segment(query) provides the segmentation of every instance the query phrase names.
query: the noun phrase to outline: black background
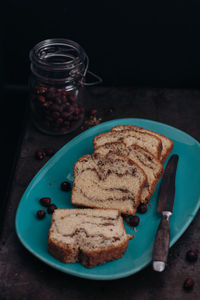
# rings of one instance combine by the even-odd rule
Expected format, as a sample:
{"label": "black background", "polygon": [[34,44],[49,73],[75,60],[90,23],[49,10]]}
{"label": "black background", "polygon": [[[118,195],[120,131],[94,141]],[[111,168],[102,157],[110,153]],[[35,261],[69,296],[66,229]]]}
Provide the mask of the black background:
{"label": "black background", "polygon": [[21,130],[22,131],[25,106],[28,100],[27,91],[27,85],[29,73],[29,51],[36,43],[48,38],[68,38],[77,42],[84,48],[90,59],[90,69],[102,77],[104,85],[118,85],[164,87],[187,88],[199,88],[200,78],[200,2],[196,0],[150,1],[145,0],[119,1],[67,1],[37,1],[25,1],[7,0],[2,9],[2,39],[0,51],[1,66],[0,71],[2,92],[0,125],[2,140],[1,155],[2,177],[2,192],[8,181],[8,177],[15,153]]}
{"label": "black background", "polygon": [[90,57],[90,69],[102,76],[104,80],[104,85],[145,85],[156,86],[190,87],[199,86],[200,52],[199,40],[200,20],[199,14],[200,10],[200,2],[196,0],[152,1],[143,0],[137,1],[76,1],[21,1],[7,0],[4,17],[5,35],[3,46],[4,60],[3,76],[5,84],[26,84],[29,72],[29,51],[36,43],[47,38],[68,38],[80,43]]}

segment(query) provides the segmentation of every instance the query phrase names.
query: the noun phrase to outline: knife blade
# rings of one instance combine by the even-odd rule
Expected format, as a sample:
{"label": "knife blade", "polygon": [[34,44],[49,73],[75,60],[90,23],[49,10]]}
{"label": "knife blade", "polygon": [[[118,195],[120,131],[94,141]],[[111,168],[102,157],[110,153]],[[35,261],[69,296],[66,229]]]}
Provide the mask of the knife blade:
{"label": "knife blade", "polygon": [[176,154],[172,155],[167,164],[160,187],[158,203],[157,211],[161,213],[162,217],[156,235],[154,243],[153,254],[152,258],[153,262],[153,270],[160,272],[164,271],[166,264],[168,255],[170,235],[170,225],[169,221],[171,214],[172,216],[175,194],[175,182],[177,166],[179,157]]}

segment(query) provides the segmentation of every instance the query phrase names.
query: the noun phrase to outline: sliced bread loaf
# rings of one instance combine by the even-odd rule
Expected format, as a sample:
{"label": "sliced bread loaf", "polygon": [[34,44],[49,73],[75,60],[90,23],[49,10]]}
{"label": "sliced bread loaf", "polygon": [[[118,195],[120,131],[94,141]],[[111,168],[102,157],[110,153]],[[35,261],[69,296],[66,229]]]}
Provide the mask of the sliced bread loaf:
{"label": "sliced bread loaf", "polygon": [[120,258],[127,249],[129,240],[133,238],[133,235],[126,234],[122,218],[117,210],[91,209],[56,209],[53,214],[48,239],[48,249],[49,253],[59,260],[65,263],[77,262],[79,261],[86,267],[90,268],[108,261]]}
{"label": "sliced bread loaf", "polygon": [[86,155],[79,159],[79,160],[74,167],[74,181],[71,200],[73,204],[89,207],[117,209],[122,213],[127,214],[134,215],[139,204],[141,191],[146,182],[146,176],[143,170],[134,162],[126,157],[118,155],[114,153],[108,153],[106,156],[94,153],[93,155]]}
{"label": "sliced bread loaf", "polygon": [[105,155],[110,152],[113,152],[119,155],[127,156],[129,158],[139,165],[144,171],[147,176],[147,182],[145,186],[143,188],[141,194],[141,202],[144,203],[148,203],[151,197],[155,190],[157,184],[163,173],[163,167],[160,161],[153,156],[153,155],[146,151],[142,148],[136,145],[133,145],[128,147],[123,143],[115,142],[117,143],[106,143],[105,145],[101,146],[95,150],[95,153],[102,154],[100,155]]}
{"label": "sliced bread loaf", "polygon": [[162,146],[161,140],[157,137],[148,133],[144,132],[139,132],[135,130],[119,130],[113,131],[115,130],[108,132],[100,134],[95,137],[93,141],[95,151],[98,147],[103,145],[107,143],[118,142],[122,142],[127,146],[134,145],[132,144],[137,145],[143,148],[148,151],[157,158],[159,159],[161,154]]}
{"label": "sliced bread loaf", "polygon": [[156,132],[143,128],[137,126],[131,125],[119,125],[112,128],[111,131],[115,131],[130,130],[135,130],[142,133],[148,133],[157,137],[161,140],[162,144],[162,149],[161,153],[160,158],[161,163],[164,163],[168,156],[171,152],[173,147],[173,141],[169,139],[165,136]]}

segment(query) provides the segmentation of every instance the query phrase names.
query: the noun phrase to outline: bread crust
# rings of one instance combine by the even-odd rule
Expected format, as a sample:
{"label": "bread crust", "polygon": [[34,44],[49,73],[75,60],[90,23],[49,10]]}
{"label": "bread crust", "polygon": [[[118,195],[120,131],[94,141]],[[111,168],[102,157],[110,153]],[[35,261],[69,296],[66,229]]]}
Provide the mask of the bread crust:
{"label": "bread crust", "polygon": [[144,201],[140,201],[143,203],[148,204],[151,198],[155,191],[157,185],[159,181],[163,174],[163,168],[162,168],[155,178],[155,179],[151,185],[151,187],[149,191],[149,195],[146,197]]}
{"label": "bread crust", "polygon": [[[51,239],[50,235],[51,231],[51,227],[50,227],[47,244],[48,252],[58,260],[64,263],[70,263],[81,262],[85,267],[90,268],[94,267],[98,265],[106,263],[108,261],[115,260],[119,258],[124,254],[128,247],[129,240],[133,239],[134,235],[128,235],[126,233],[123,221],[122,217],[120,216],[120,220],[125,234],[126,234],[126,238],[118,244],[106,248],[90,250],[87,251],[83,249],[75,247],[71,245],[60,242],[55,239]],[[54,222],[54,214],[52,217],[51,224]],[[82,209],[77,209],[78,212]],[[101,210],[106,210],[105,208]],[[119,212],[118,211],[118,215],[120,215]]]}
{"label": "bread crust", "polygon": [[[158,146],[156,150],[156,154],[154,156],[159,159],[160,159],[160,157],[162,149],[162,143],[160,139],[156,136],[152,134],[148,133],[144,133],[146,134],[150,136],[151,136],[157,140],[158,144]],[[95,137],[93,141],[94,150],[95,150],[100,146],[98,146],[96,141],[99,140],[97,139],[103,136],[107,136],[106,135],[111,132],[115,132],[116,131],[112,130],[112,128],[110,132],[105,132],[100,134],[96,136]],[[120,130],[120,132],[122,132],[126,133],[130,131],[133,131],[138,133],[138,131],[133,129],[129,129],[125,130]]]}
{"label": "bread crust", "polygon": [[[145,200],[141,199],[141,203],[145,203],[145,204],[149,203],[150,199],[154,192],[156,188],[158,182],[162,176],[163,174],[163,167],[160,161],[156,158],[149,152],[141,147],[137,145],[134,145],[127,147],[126,146],[123,142],[113,142],[111,143],[107,143],[103,145],[96,148],[95,152],[99,151],[97,150],[104,147],[105,147],[110,144],[115,145],[123,144],[126,148],[127,150],[132,147],[137,148],[135,149],[141,150],[146,153],[146,154],[154,159],[154,161],[156,161],[159,166],[160,166],[159,171],[156,175],[154,173],[155,178],[151,185],[149,187],[149,195],[144,199]],[[133,159],[129,158],[136,164],[138,163]],[[109,153],[113,151],[111,150],[110,150]],[[143,187],[144,188],[145,187],[145,183]],[[143,169],[144,173],[146,172]],[[142,190],[141,191],[142,194]],[[141,167],[140,168],[141,170]]]}
{"label": "bread crust", "polygon": [[69,245],[67,245],[51,239],[52,238],[48,238],[47,247],[48,245],[48,252],[57,259],[62,262],[66,263],[70,263],[77,262],[79,252],[74,249]]}
{"label": "bread crust", "polygon": [[[164,135],[145,128],[140,127],[135,125],[116,125],[118,126],[114,126],[111,130],[112,131],[117,131],[114,129],[119,128],[121,128],[121,126],[127,126],[126,129],[129,130],[133,130],[133,128],[138,128],[139,130],[143,130],[148,131],[151,135],[158,136],[160,136],[166,139],[170,145],[169,146],[166,152],[164,153],[163,154],[161,150],[160,161],[163,164],[171,152],[173,148],[173,143],[174,145],[173,141],[168,138]],[[130,129],[128,128],[129,126],[130,128]],[[154,134],[156,133],[156,135]],[[123,129],[122,130],[123,132]]]}
{"label": "bread crust", "polygon": [[98,265],[106,263],[108,261],[116,260],[117,259],[121,258],[126,251],[128,247],[129,238],[125,240],[120,243],[120,244],[106,249],[102,249],[90,251],[80,251],[79,258],[79,259],[85,267],[90,268],[92,268]]}
{"label": "bread crust", "polygon": [[48,252],[53,256],[60,261],[64,263],[70,263],[81,262],[85,267],[90,268],[94,267],[98,265],[106,263],[108,261],[115,260],[123,256],[127,249],[129,240],[133,238],[133,236],[131,237],[126,239],[117,245],[104,249],[91,250],[89,251],[78,249],[78,251],[77,251],[68,245],[66,245],[62,243],[57,242],[48,238]]}
{"label": "bread crust", "polygon": [[172,151],[174,144],[172,140],[170,140],[171,144],[170,142],[170,146],[164,155],[161,156],[161,160],[160,160],[163,165],[164,163],[168,157],[169,155]]}

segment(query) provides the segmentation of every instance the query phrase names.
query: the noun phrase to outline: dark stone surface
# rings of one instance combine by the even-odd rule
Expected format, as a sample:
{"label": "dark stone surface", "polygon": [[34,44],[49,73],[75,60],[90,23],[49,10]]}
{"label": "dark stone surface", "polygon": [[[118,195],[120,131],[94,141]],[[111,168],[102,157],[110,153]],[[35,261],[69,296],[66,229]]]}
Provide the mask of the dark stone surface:
{"label": "dark stone surface", "polygon": [[[27,125],[18,160],[16,170],[10,190],[2,237],[0,243],[0,299],[9,300],[42,299],[47,298],[52,300],[63,299],[121,299],[160,299],[164,300],[175,299],[198,299],[200,292],[199,278],[200,270],[200,259],[195,263],[189,263],[185,258],[186,253],[190,248],[199,252],[200,238],[200,214],[198,213],[192,223],[183,235],[170,250],[167,269],[161,274],[153,272],[150,265],[138,273],[127,278],[111,281],[91,281],[70,276],[55,270],[46,265],[31,254],[22,246],[16,235],[14,226],[16,210],[21,197],[29,182],[40,168],[44,165],[48,158],[40,161],[35,158],[35,151],[41,148],[53,148],[57,150],[82,131],[81,129],[69,135],[58,137],[44,135],[39,132],[27,121]],[[126,117],[137,117],[159,121],[171,125],[188,133],[200,141],[200,91],[196,90],[152,89],[117,88],[105,88],[93,88],[86,97],[87,110],[97,109],[97,116],[102,118],[102,121]],[[183,282],[188,277],[192,277],[195,281],[194,291],[188,292],[183,290]]]}

